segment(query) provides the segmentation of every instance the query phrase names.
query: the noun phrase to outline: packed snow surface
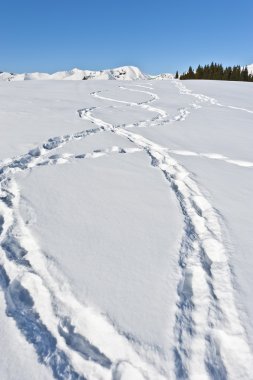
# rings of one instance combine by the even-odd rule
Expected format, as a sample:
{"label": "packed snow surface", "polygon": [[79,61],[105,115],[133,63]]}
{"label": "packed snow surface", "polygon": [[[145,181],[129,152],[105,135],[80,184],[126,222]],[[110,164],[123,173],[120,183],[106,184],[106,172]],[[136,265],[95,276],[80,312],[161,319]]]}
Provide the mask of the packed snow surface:
{"label": "packed snow surface", "polygon": [[[253,137],[253,88],[251,83],[204,81],[178,81],[165,74],[156,81],[31,81],[5,80],[0,82],[0,304],[0,378],[4,380],[51,379],[123,380],[208,379],[253,379],[252,245]],[[72,72],[77,80],[85,73]],[[65,74],[60,79],[75,79]]]}

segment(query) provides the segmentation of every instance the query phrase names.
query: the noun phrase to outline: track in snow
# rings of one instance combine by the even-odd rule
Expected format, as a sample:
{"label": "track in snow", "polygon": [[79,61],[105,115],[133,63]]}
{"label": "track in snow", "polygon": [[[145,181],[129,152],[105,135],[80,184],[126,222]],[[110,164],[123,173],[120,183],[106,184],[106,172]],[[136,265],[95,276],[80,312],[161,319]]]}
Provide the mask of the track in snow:
{"label": "track in snow", "polygon": [[216,160],[225,162],[229,164],[235,165],[241,167],[248,168],[252,168],[253,166],[253,162],[229,158],[221,154],[217,153],[199,153],[190,151],[180,150],[168,150],[168,152],[176,155],[183,156],[187,156],[198,157]]}
{"label": "track in snow", "polygon": [[[151,157],[152,165],[158,167],[164,174],[173,189],[180,204],[185,220],[185,229],[180,252],[179,263],[181,267],[182,277],[178,289],[179,300],[175,324],[175,369],[177,378],[188,378],[196,379],[215,378],[219,379],[234,378],[252,378],[253,368],[253,357],[247,341],[246,334],[240,320],[234,299],[233,288],[226,250],[222,240],[222,233],[218,215],[211,205],[203,195],[195,182],[190,178],[190,174],[180,165],[166,153],[166,149],[137,134],[101,121],[84,112],[82,116],[98,125],[102,125],[107,129],[127,138],[138,147],[144,149]],[[209,102],[213,105],[221,106],[215,99],[196,94],[196,97],[202,102]],[[157,94],[146,92],[151,97],[150,101],[145,103],[145,109],[154,111],[156,107],[150,107],[149,103],[154,102],[157,98]],[[109,101],[115,101],[138,107],[138,103],[131,103],[104,97],[97,93],[92,94],[101,99]],[[160,119],[168,117],[166,113],[157,108]],[[240,164],[237,160],[232,163]],[[178,87],[178,82],[174,82]]]}
{"label": "track in snow", "polygon": [[[111,154],[125,154],[138,152],[139,148],[128,148],[112,147],[114,148],[77,155],[68,155],[34,156],[11,160],[9,164],[5,163],[1,177],[0,230],[1,259],[0,264],[0,285],[5,295],[7,315],[15,320],[16,324],[29,343],[33,345],[41,362],[51,367],[55,379],[82,379],[87,378],[120,379],[126,371],[137,372],[140,379],[146,379],[145,372],[152,378],[163,378],[155,368],[142,360],[125,337],[119,334],[111,324],[103,317],[90,308],[80,304],[74,297],[70,290],[62,289],[59,282],[54,279],[47,269],[46,259],[40,251],[21,218],[18,210],[20,199],[19,191],[13,178],[16,172],[38,168],[42,165],[51,165],[67,163],[82,159],[92,159]],[[75,317],[70,317],[76,313],[84,326],[75,326]],[[81,364],[79,356],[84,359]],[[91,333],[95,330],[95,336]],[[109,342],[108,347],[105,342]],[[104,354],[104,350],[109,352]],[[50,144],[50,153],[52,148]]]}
{"label": "track in snow", "polygon": [[[161,125],[184,120],[192,109],[198,109],[202,103],[208,102],[214,106],[223,106],[214,99],[206,96],[190,92],[179,81],[170,81],[183,93],[190,94],[196,98],[196,102],[183,109],[178,109],[178,115],[172,118],[163,110],[151,105],[160,98],[153,91],[151,86],[137,85],[129,87],[119,87],[124,91],[131,91],[148,94],[151,100],[141,103],[137,103],[104,97],[100,91],[90,94],[107,102],[120,103],[127,107],[138,107],[157,114],[156,118],[144,120],[134,124],[115,126],[93,116],[94,108],[78,110],[79,116],[96,124],[93,129],[75,134],[52,138],[40,146],[19,157],[7,159],[0,163],[0,181],[1,185],[0,200],[0,285],[5,295],[7,315],[13,318],[26,339],[33,345],[41,362],[51,367],[53,374],[56,379],[140,379],[165,379],[169,376],[184,379],[239,379],[253,379],[253,357],[247,342],[247,338],[235,305],[231,275],[226,250],[222,240],[222,232],[217,214],[184,167],[171,157],[169,150],[129,130],[132,126],[143,127]],[[47,270],[46,259],[40,251],[20,216],[19,210],[20,194],[15,182],[15,172],[36,169],[43,165],[73,163],[79,159],[97,158],[104,155],[116,153],[134,153],[141,150],[146,152],[151,160],[151,165],[161,170],[176,196],[184,216],[184,232],[179,255],[179,263],[181,270],[181,279],[178,285],[178,299],[174,330],[174,365],[166,371],[155,356],[148,359],[136,351],[132,344],[122,335],[100,314],[77,301],[69,289],[62,289],[59,282]],[[133,142],[137,148],[114,147],[110,149],[75,155],[51,153],[71,141],[84,138],[104,131],[110,131]],[[84,320],[81,326],[75,324],[75,313],[79,313]],[[219,158],[231,163],[241,162],[224,158]],[[94,329],[100,333],[93,335]],[[43,294],[42,304],[39,300]],[[242,111],[252,112],[243,108]]]}
{"label": "track in snow", "polygon": [[[66,279],[55,279],[52,273],[48,272],[47,261],[34,240],[19,213],[20,195],[15,180],[15,174],[20,171],[33,170],[45,165],[52,165],[70,163],[84,159],[94,159],[110,154],[129,154],[139,152],[139,148],[112,147],[111,149],[98,150],[88,153],[72,155],[68,154],[51,154],[55,150],[62,147],[71,141],[85,138],[91,134],[102,132],[106,129],[98,127],[90,130],[60,137],[51,138],[40,146],[21,156],[2,161],[0,168],[0,253],[0,286],[5,294],[6,308],[6,314],[14,319],[18,327],[28,342],[32,344],[38,356],[39,361],[50,367],[56,379],[122,379],[129,374],[137,379],[164,379],[162,368],[156,368],[155,357],[150,364],[137,353],[128,339],[117,331],[111,323],[99,313],[87,306],[79,304],[69,289],[62,289],[61,283],[65,283]],[[78,323],[75,324],[75,314],[78,315]],[[58,278],[60,274],[54,273]]]}

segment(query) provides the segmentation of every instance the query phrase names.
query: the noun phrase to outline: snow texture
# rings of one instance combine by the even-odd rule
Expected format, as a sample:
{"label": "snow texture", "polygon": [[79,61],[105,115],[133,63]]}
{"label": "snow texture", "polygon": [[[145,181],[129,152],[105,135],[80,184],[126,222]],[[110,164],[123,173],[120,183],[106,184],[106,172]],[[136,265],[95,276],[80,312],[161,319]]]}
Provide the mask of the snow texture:
{"label": "snow texture", "polygon": [[1,348],[0,371],[1,379],[29,378],[58,379],[152,380],[179,379],[253,379],[253,312],[251,298],[253,287],[251,272],[252,264],[252,222],[253,158],[252,153],[253,89],[250,83],[195,81],[180,82],[167,75],[166,80],[129,82],[104,81],[44,82],[35,81],[19,82],[14,80],[0,82],[0,129],[2,138],[0,142],[0,256]]}

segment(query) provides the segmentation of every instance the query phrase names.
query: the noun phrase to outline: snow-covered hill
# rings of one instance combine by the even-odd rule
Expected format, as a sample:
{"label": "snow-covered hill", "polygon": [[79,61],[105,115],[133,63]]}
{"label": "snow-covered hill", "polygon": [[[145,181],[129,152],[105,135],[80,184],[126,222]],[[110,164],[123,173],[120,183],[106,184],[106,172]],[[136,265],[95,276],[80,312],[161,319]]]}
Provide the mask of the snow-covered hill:
{"label": "snow-covered hill", "polygon": [[247,66],[248,70],[250,74],[253,74],[253,64],[251,64]]}
{"label": "snow-covered hill", "polygon": [[85,79],[98,80],[144,80],[148,78],[148,76],[142,73],[140,69],[136,67],[132,66],[124,66],[122,67],[98,71],[83,70],[76,68],[69,71],[62,71],[51,74],[35,72],[31,73],[15,74],[6,72],[0,73],[0,80],[14,81],[33,80],[81,80]]}
{"label": "snow-covered hill", "polygon": [[162,73],[162,74],[151,76],[150,75],[150,79],[155,80],[169,80],[174,78],[174,74],[168,73]]}

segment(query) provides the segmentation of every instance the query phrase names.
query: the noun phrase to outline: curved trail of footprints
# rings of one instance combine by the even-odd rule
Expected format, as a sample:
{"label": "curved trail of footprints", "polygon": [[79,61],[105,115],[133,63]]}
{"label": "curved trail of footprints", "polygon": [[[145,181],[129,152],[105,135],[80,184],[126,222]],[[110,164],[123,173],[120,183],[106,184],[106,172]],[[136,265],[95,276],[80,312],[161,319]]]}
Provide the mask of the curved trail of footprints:
{"label": "curved trail of footprints", "polygon": [[[159,168],[174,191],[183,212],[185,224],[179,256],[179,263],[181,270],[181,280],[178,286],[178,300],[175,318],[174,369],[172,377],[187,379],[203,379],[208,378],[223,379],[252,378],[253,368],[252,354],[247,343],[246,335],[240,321],[234,300],[231,276],[218,215],[200,191],[188,172],[171,157],[168,150],[126,129],[135,126],[144,127],[167,124],[185,119],[192,108],[199,108],[200,104],[194,103],[188,108],[178,110],[178,115],[170,119],[165,111],[152,106],[151,103],[159,99],[150,86],[135,85],[140,89],[120,87],[124,91],[133,91],[147,94],[151,98],[142,104],[104,97],[100,92],[92,93],[93,96],[103,100],[141,108],[157,114],[156,118],[129,125],[114,126],[93,116],[94,108],[78,110],[80,117],[92,121],[96,126],[92,129],[74,134],[50,139],[40,147],[34,149],[19,157],[5,160],[0,163],[0,285],[5,295],[7,315],[13,318],[25,337],[34,347],[41,362],[51,367],[55,379],[120,379],[129,368],[141,379],[163,379],[168,378],[167,372],[155,356],[149,362],[137,353],[129,341],[122,335],[100,314],[77,301],[69,289],[61,289],[59,283],[47,269],[46,259],[37,246],[21,218],[19,211],[20,195],[14,179],[15,173],[44,165],[51,165],[69,163],[82,159],[96,158],[113,153],[133,153],[144,150],[150,157],[152,166]],[[64,154],[48,154],[71,141],[81,139],[107,130],[134,142],[136,148],[126,148],[114,147],[89,153],[76,155]],[[209,102],[214,105],[219,105],[215,99],[191,93],[200,102]],[[173,81],[181,93],[189,91],[178,82]],[[82,316],[83,324],[75,319],[75,312]],[[100,332],[101,338],[92,334],[93,328]],[[108,347],[108,343],[116,348],[116,353]],[[38,300],[44,294],[43,305]],[[47,314],[51,319],[49,324]],[[80,355],[83,360],[80,364]]]}
{"label": "curved trail of footprints", "polygon": [[[179,300],[175,324],[175,367],[177,378],[187,378],[198,379],[212,378],[223,379],[252,378],[253,364],[252,353],[247,342],[246,334],[240,320],[234,299],[230,270],[227,258],[226,249],[222,240],[222,233],[218,215],[211,205],[203,195],[195,182],[190,178],[190,174],[169,155],[164,148],[137,134],[121,128],[115,128],[108,123],[100,122],[85,112],[81,115],[99,125],[103,123],[104,127],[133,142],[136,146],[145,150],[151,157],[152,165],[158,167],[163,173],[173,189],[182,209],[185,221],[185,228],[180,253],[179,263],[181,267],[182,277],[178,289]],[[212,104],[217,105],[215,100],[205,96],[201,101],[208,101]],[[114,99],[102,97],[96,92],[95,96],[104,100],[113,101]],[[160,118],[167,117],[166,113],[162,113],[157,109]],[[155,107],[151,107],[145,103],[146,109],[153,111]],[[153,96],[149,103],[157,99],[152,93],[146,92]]]}
{"label": "curved trail of footprints", "polygon": [[[5,294],[6,308],[6,314],[14,319],[18,327],[29,343],[33,344],[40,361],[50,367],[56,379],[120,379],[126,367],[138,373],[140,379],[152,378],[163,379],[155,367],[143,361],[133,348],[130,342],[113,327],[104,317],[85,305],[81,305],[75,298],[69,289],[62,289],[60,283],[64,283],[63,279],[55,280],[47,268],[47,260],[40,251],[21,218],[19,214],[20,194],[13,177],[15,173],[44,165],[52,165],[72,162],[76,160],[97,158],[109,154],[123,154],[139,152],[139,148],[126,148],[112,147],[112,148],[79,155],[53,155],[46,157],[36,155],[34,159],[26,157],[10,160],[9,165],[5,162],[0,179],[1,183],[0,222],[0,286]],[[79,317],[75,324],[75,313]],[[80,355],[84,360],[80,366]],[[50,153],[53,148],[50,144]],[[80,317],[83,322],[80,326]],[[92,331],[96,332],[94,337]]]}
{"label": "curved trail of footprints", "polygon": [[[84,138],[92,133],[96,133],[104,131],[103,127],[68,136],[51,139],[46,143],[24,155],[11,159],[4,160],[0,168],[0,181],[1,185],[0,200],[0,286],[4,292],[6,304],[6,314],[14,319],[17,325],[29,343],[33,345],[41,362],[51,367],[55,379],[82,379],[86,378],[107,379],[120,379],[126,368],[139,374],[140,379],[152,378],[164,378],[155,367],[143,361],[133,348],[130,342],[113,327],[104,317],[88,307],[79,303],[74,297],[70,290],[62,289],[59,284],[48,271],[46,259],[40,251],[21,218],[19,214],[20,194],[14,179],[15,173],[46,165],[52,165],[68,163],[83,159],[92,159],[111,154],[125,154],[139,152],[139,148],[126,148],[114,147],[110,149],[98,150],[88,153],[75,155],[65,154],[55,154],[48,156],[52,151],[75,139]],[[82,318],[83,325],[75,325],[74,313]],[[43,294],[47,296],[42,305],[38,303]],[[85,360],[80,367],[80,354]],[[47,314],[51,319],[47,326]],[[96,337],[92,335],[92,330],[96,331]]]}
{"label": "curved trail of footprints", "polygon": [[196,99],[201,103],[209,103],[216,106],[225,108],[239,110],[248,113],[253,114],[253,110],[250,110],[245,108],[234,106],[229,105],[225,105],[220,103],[215,99],[202,94],[195,93],[191,90],[190,90],[179,81],[174,81],[175,86],[178,88],[180,94],[184,95],[188,95],[192,96]]}

